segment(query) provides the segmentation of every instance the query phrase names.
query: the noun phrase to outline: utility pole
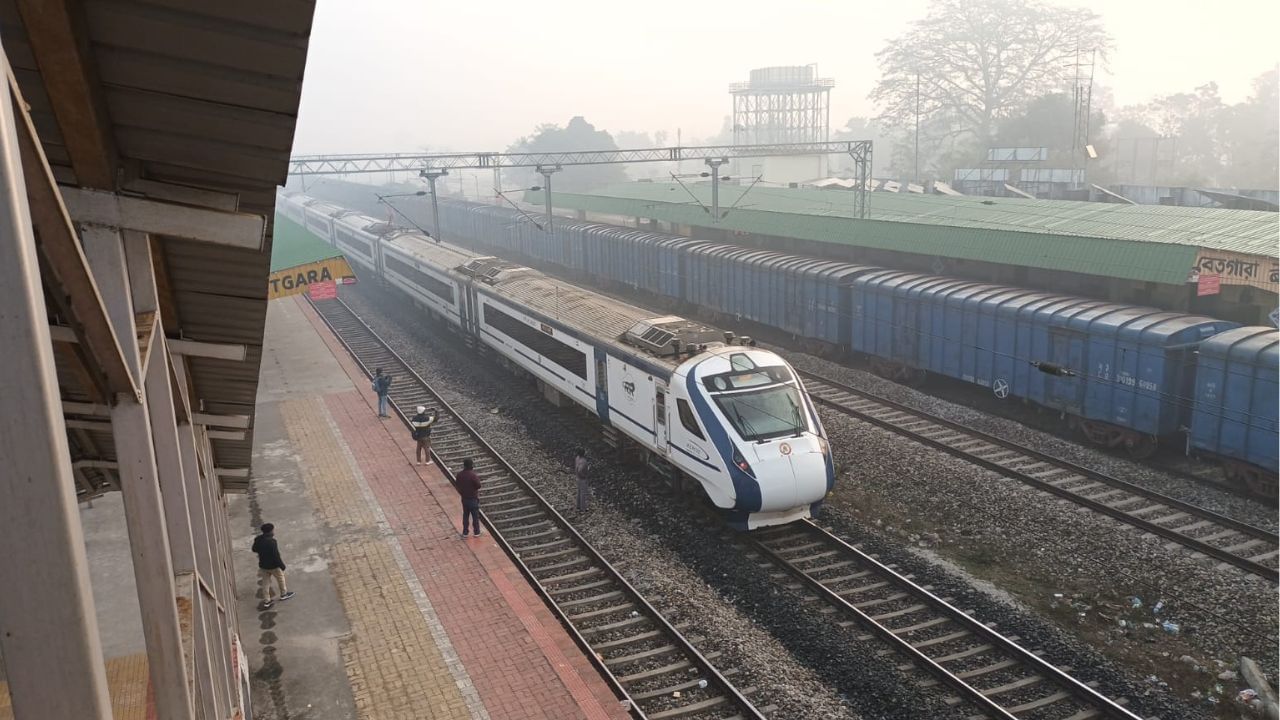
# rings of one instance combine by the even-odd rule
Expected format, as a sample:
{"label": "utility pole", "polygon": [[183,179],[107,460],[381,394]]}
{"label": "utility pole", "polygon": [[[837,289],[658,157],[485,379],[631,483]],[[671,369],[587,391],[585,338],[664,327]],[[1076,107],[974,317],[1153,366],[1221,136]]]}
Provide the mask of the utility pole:
{"label": "utility pole", "polygon": [[918,70],[916,71],[915,124],[914,153],[913,156],[914,161],[913,182],[919,185],[919,142],[920,120],[920,74]]}
{"label": "utility pole", "polygon": [[552,212],[552,196],[551,175],[556,172],[562,169],[560,165],[555,165],[554,167],[538,165],[535,170],[544,177],[543,189],[545,200],[545,210],[547,219],[546,232],[551,234],[553,225]]}
{"label": "utility pole", "polygon": [[442,237],[440,231],[440,224],[438,212],[438,207],[436,187],[436,180],[440,177],[448,175],[448,171],[444,169],[424,169],[419,172],[420,177],[426,179],[429,185],[432,202],[434,239],[438,243],[442,242]]}
{"label": "utility pole", "polygon": [[712,205],[713,223],[718,224],[721,218],[719,208],[719,186],[720,176],[719,167],[729,162],[728,158],[709,158],[704,161],[711,169],[712,193]]}

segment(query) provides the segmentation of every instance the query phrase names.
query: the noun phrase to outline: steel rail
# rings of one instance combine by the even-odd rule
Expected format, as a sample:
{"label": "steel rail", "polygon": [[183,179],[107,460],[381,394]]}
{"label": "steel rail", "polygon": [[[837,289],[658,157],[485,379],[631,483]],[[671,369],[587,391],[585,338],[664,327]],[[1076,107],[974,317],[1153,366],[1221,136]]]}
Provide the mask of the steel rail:
{"label": "steel rail", "polygon": [[[516,518],[501,519],[494,503],[479,513],[486,527],[622,701],[627,703],[633,717],[662,720],[692,716],[704,717],[719,710],[726,720],[764,720],[764,714],[711,662],[715,655],[704,655],[634,587],[494,448],[356,313],[340,299],[309,302],[367,376],[373,377],[372,366],[398,372],[400,381],[392,387],[392,402],[402,422],[408,427],[408,415],[400,408],[428,404],[440,413],[433,434],[432,457],[451,482],[456,481],[447,464],[472,456],[482,468],[486,459],[492,465],[486,485],[490,492],[501,487],[504,474],[526,497],[504,502],[508,505],[528,499],[534,506]],[[684,666],[664,673],[661,668],[619,676],[610,665],[611,661],[625,667],[617,655],[606,657],[633,642],[652,645],[658,635],[675,647],[672,652],[646,651],[654,657],[683,658],[664,667]],[[568,611],[556,597],[575,590],[554,587],[567,577],[589,579],[590,592],[615,588],[622,598],[608,613],[605,609],[589,611],[589,618]],[[504,534],[504,530],[545,524],[548,530],[540,532],[537,545],[562,545],[553,553],[559,558],[571,558],[575,552],[585,557],[584,561],[563,559],[549,566],[530,567],[537,560],[529,545],[520,546],[521,538]],[[593,645],[586,635],[597,634],[602,626],[588,626],[583,619],[621,617],[625,618],[604,626],[609,633],[614,625],[633,635]],[[637,691],[668,675],[679,681],[674,686]],[[553,567],[555,572],[572,567],[574,572],[548,576],[538,572]],[[700,693],[699,679],[706,679],[716,691]],[[691,702],[673,702],[672,691],[688,697]],[[698,678],[689,679],[687,668],[697,668]],[[655,629],[646,633],[646,622]]]}
{"label": "steel rail", "polygon": [[[858,419],[875,425],[1068,500],[1140,529],[1173,541],[1195,551],[1274,582],[1280,580],[1280,569],[1263,564],[1253,558],[1274,557],[1280,538],[1274,533],[1158,492],[903,404],[809,371],[798,371],[813,399]],[[1210,532],[1205,523],[1267,544],[1267,552],[1244,556],[1145,518],[1118,507],[1132,501],[1137,496],[1170,510],[1199,519],[1184,526]],[[1094,499],[1063,486],[1073,475],[1129,493],[1127,498]],[[840,394],[854,396],[910,418],[890,420],[838,399]],[[908,427],[922,422],[963,435],[960,439],[940,440],[919,429]],[[1011,466],[1030,460],[1034,466],[1047,466],[1069,474],[1046,481],[1046,468],[1037,467],[1036,474]],[[991,451],[993,447],[1018,454],[996,461],[978,453]],[[989,446],[975,452],[962,448],[975,442]],[[1154,506],[1148,505],[1140,510],[1150,512]],[[1113,495],[1107,491],[1097,497]]]}
{"label": "steel rail", "polygon": [[[1139,720],[1132,712],[977,619],[814,523],[808,520],[749,536],[753,547],[796,577],[812,592],[853,617],[855,621],[956,692],[965,701],[982,710],[987,716],[1012,720],[1071,698],[1088,708],[1072,717],[1098,717]],[[1029,701],[1015,699],[1017,690],[1036,687],[1043,679],[1060,690]],[[980,668],[954,672],[945,667],[948,663],[961,663],[991,656],[992,661]],[[981,689],[972,681],[995,678],[998,685]],[[957,627],[960,631],[938,636],[945,623]],[[959,640],[968,644],[965,651],[946,650]],[[1016,681],[1007,680],[1015,667],[1025,670]],[[836,578],[818,578],[819,573],[843,572]],[[854,578],[858,587],[834,589]],[[1002,704],[993,698],[1013,695]],[[867,612],[869,607],[879,607],[878,614]],[[861,596],[857,603],[846,596]],[[806,568],[801,566],[815,562],[821,564]],[[801,545],[785,546],[800,539]],[[879,593],[880,599],[866,599]]]}

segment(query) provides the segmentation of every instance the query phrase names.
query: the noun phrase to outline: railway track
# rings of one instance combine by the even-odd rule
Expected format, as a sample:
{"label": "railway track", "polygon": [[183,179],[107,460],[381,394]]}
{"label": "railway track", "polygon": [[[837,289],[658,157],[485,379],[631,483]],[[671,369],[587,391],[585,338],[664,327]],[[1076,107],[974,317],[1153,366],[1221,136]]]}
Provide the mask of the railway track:
{"label": "railway track", "polygon": [[1280,581],[1280,539],[1276,534],[1106,474],[890,400],[810,372],[799,371],[812,399],[846,414],[1022,482],[1168,540],[1272,582]]}
{"label": "railway track", "polygon": [[679,626],[672,624],[609,563],[493,448],[468,424],[340,298],[312,303],[327,325],[369,376],[376,367],[397,376],[389,394],[399,416],[407,422],[405,411],[422,404],[439,413],[432,435],[432,453],[441,470],[454,480],[449,468],[460,467],[464,458],[474,459],[476,471],[485,479],[482,522],[539,593],[636,717],[651,719],[762,720],[771,707],[756,708],[748,698],[754,688],[737,688],[729,678],[737,672],[733,669],[719,670],[713,663],[718,653],[700,653]]}
{"label": "railway track", "polygon": [[934,679],[922,681],[920,686],[946,685],[948,704],[966,703],[980,712],[975,717],[1071,720],[1094,718],[1119,718],[1135,720],[1139,717],[1084,683],[1017,644],[1015,638],[1005,636],[808,520],[753,533],[748,537],[756,550],[799,579],[799,584],[848,615],[850,620],[893,649],[913,666],[929,672]]}

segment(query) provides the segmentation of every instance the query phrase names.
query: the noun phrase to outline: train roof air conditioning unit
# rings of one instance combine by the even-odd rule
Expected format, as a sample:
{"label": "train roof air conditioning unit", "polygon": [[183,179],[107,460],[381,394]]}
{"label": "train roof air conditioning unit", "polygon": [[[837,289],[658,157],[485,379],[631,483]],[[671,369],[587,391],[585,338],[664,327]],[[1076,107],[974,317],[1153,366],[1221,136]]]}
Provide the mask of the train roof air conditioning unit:
{"label": "train roof air conditioning unit", "polygon": [[497,282],[504,271],[522,269],[522,266],[493,257],[478,257],[470,260],[457,269],[463,273],[469,275],[479,281],[491,284]]}
{"label": "train roof air conditioning unit", "polygon": [[660,356],[676,355],[682,350],[704,349],[710,346],[718,346],[723,344],[723,337],[719,330],[677,316],[664,316],[638,322],[625,332],[622,341]]}

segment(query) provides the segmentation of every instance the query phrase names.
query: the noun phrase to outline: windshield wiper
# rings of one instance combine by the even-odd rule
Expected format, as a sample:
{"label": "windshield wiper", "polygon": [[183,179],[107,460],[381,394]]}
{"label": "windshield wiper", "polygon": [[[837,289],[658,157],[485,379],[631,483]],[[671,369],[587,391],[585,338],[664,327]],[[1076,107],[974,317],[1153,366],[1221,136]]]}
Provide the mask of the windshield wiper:
{"label": "windshield wiper", "polygon": [[756,432],[750,422],[743,417],[736,403],[735,402],[732,406],[740,428],[745,439],[755,439]]}
{"label": "windshield wiper", "polygon": [[804,422],[802,414],[799,407],[792,398],[788,395],[788,400],[791,405],[793,418],[795,425],[795,433],[794,437],[800,437],[806,428]]}

